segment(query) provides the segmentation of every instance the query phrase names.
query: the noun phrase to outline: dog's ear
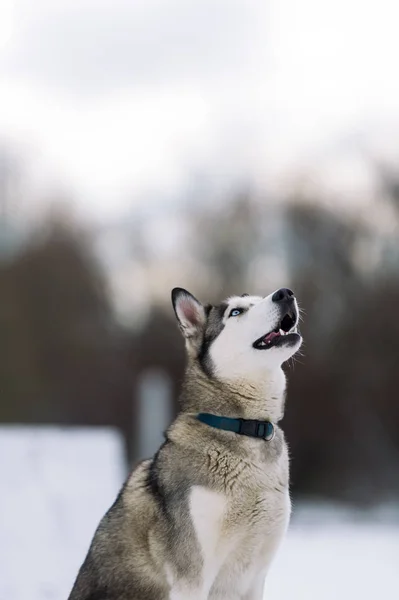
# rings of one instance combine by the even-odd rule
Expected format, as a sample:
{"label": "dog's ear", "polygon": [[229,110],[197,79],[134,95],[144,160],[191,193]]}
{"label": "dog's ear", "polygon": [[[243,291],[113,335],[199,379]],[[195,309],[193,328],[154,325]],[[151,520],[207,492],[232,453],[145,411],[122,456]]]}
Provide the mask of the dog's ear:
{"label": "dog's ear", "polygon": [[203,305],[191,294],[186,290],[182,288],[174,288],[172,291],[172,304],[181,330],[185,338],[195,338],[198,334],[202,332],[206,319],[206,314]]}

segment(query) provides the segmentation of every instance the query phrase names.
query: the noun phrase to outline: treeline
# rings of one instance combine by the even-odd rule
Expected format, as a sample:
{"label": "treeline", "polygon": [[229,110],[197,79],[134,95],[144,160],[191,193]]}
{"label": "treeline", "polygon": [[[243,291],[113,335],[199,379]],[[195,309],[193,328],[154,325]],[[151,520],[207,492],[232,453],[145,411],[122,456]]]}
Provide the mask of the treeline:
{"label": "treeline", "polygon": [[[303,356],[287,368],[290,372],[287,410],[283,425],[291,447],[293,492],[297,494],[320,494],[371,503],[399,490],[399,371],[397,364],[399,357],[399,280],[398,189],[394,175],[384,173],[381,177],[381,209],[390,214],[389,227],[376,226],[374,217],[325,207],[315,198],[293,197],[280,206],[244,193],[229,202],[223,210],[200,210],[181,216],[191,232],[189,245],[184,247],[184,255],[190,254],[206,277],[198,278],[192,291],[204,300],[214,300],[231,293],[255,292],[264,294],[283,284],[293,288],[304,310],[302,328],[305,340]],[[128,329],[118,322],[111,301],[107,275],[94,253],[91,232],[59,220],[51,220],[33,234],[18,252],[4,258],[0,265],[0,422],[116,425],[125,433],[129,455],[134,458],[138,379],[143,371],[154,366],[164,369],[171,377],[176,398],[184,368],[184,352],[169,304],[169,288],[164,291],[165,307],[154,302],[140,328]],[[184,275],[173,284],[185,285]],[[182,249],[176,248],[176,263]],[[141,261],[142,256],[132,256],[132,260]],[[377,205],[373,214],[380,215]]]}

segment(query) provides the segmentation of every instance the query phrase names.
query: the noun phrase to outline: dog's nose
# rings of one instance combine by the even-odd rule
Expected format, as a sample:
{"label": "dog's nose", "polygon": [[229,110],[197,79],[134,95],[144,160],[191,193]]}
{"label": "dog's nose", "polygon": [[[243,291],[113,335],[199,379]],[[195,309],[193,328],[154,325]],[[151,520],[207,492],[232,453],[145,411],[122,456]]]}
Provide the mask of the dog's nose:
{"label": "dog's nose", "polygon": [[284,302],[293,302],[294,298],[294,294],[293,291],[287,288],[282,288],[278,290],[272,295],[272,301],[277,303]]}

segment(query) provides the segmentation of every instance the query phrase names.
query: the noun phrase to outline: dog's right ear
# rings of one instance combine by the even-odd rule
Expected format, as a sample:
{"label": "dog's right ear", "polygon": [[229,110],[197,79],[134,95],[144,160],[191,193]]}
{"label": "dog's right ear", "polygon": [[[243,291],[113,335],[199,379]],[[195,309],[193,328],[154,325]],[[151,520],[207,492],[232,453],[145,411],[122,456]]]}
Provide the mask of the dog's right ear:
{"label": "dog's right ear", "polygon": [[202,304],[191,294],[186,290],[182,288],[174,288],[172,291],[172,304],[181,330],[185,338],[189,339],[197,336],[202,330],[205,324],[206,318],[205,310]]}

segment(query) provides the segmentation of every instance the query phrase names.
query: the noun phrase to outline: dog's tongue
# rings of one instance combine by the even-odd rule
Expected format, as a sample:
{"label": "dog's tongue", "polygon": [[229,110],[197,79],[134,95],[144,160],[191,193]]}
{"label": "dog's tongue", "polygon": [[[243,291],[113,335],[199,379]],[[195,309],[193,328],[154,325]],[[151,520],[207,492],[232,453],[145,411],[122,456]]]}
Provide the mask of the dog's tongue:
{"label": "dog's tongue", "polygon": [[279,337],[280,337],[280,333],[272,332],[268,334],[267,334],[264,339],[265,343],[270,343],[274,338]]}

